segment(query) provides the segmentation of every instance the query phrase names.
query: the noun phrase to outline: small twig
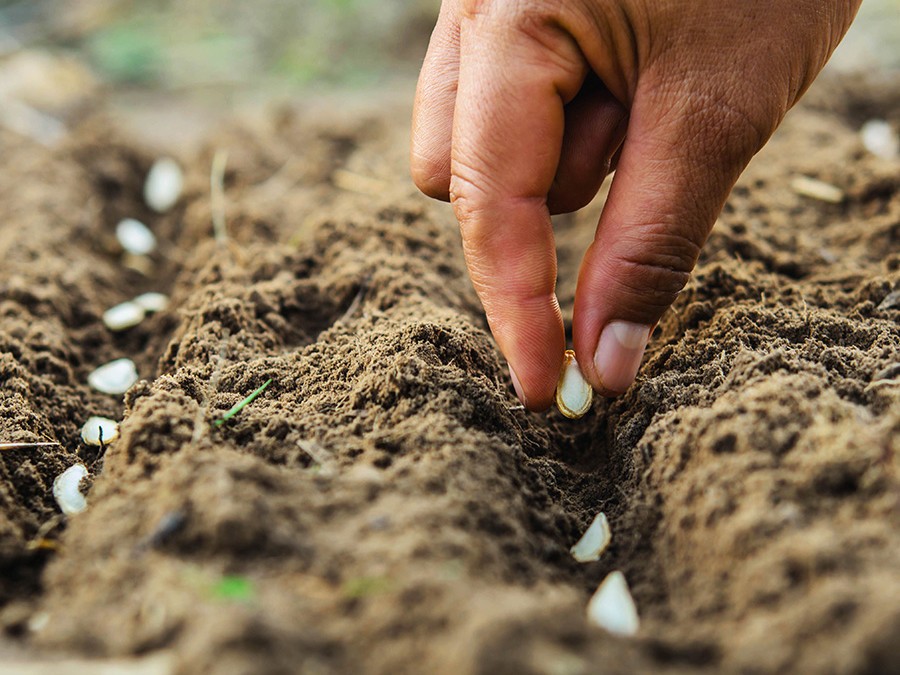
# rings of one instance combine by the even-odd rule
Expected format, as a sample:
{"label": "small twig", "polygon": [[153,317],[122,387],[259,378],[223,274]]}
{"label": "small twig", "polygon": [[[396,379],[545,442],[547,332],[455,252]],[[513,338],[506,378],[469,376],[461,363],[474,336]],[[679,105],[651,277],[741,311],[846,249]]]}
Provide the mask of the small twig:
{"label": "small twig", "polygon": [[212,162],[210,178],[211,200],[211,212],[215,241],[220,245],[226,243],[228,239],[225,216],[225,195],[224,184],[225,172],[228,154],[227,150],[220,149],[215,152]]}
{"label": "small twig", "polygon": [[365,277],[361,282],[357,293],[344,313],[338,320],[336,323],[344,323],[353,316],[358,309],[364,298],[369,286],[369,277]]}
{"label": "small twig", "polygon": [[215,426],[220,426],[230,419],[238,414],[244,407],[250,403],[266,389],[273,380],[270,377],[266,382],[255,390],[240,402],[236,404],[219,419],[214,422]]}
{"label": "small twig", "polygon": [[331,465],[333,457],[332,453],[323,447],[317,441],[306,439],[297,440],[297,446],[314,461],[321,466]]}
{"label": "small twig", "polygon": [[33,538],[27,543],[26,548],[29,550],[58,550],[58,540],[48,539],[48,535],[64,521],[63,515],[56,515],[47,520],[41,525]]}
{"label": "small twig", "polygon": [[380,179],[364,175],[340,168],[333,170],[332,177],[332,181],[335,186],[346,191],[354,192],[366,195],[381,195],[388,186],[388,183]]}
{"label": "small twig", "polygon": [[60,446],[60,443],[56,442],[10,442],[8,443],[0,443],[0,451],[8,450],[29,449],[41,447]]}
{"label": "small twig", "polygon": [[896,379],[877,379],[879,380],[874,380],[864,387],[863,391],[867,391],[883,386],[900,386],[900,380]]}

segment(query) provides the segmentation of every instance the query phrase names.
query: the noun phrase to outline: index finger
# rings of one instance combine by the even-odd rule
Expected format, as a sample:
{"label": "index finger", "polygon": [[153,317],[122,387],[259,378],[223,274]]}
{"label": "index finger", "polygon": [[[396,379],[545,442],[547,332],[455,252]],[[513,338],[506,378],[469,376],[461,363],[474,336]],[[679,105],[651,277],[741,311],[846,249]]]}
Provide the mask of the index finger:
{"label": "index finger", "polygon": [[493,335],[507,360],[517,392],[527,407],[538,411],[551,405],[565,346],[564,330],[556,293],[556,256],[547,199],[559,162],[564,123],[563,105],[575,95],[586,73],[585,63],[572,39],[553,22],[541,23],[515,15],[515,3],[481,3],[482,11],[463,14],[460,24],[460,64],[451,153],[451,200],[459,221],[469,273],[484,307]]}

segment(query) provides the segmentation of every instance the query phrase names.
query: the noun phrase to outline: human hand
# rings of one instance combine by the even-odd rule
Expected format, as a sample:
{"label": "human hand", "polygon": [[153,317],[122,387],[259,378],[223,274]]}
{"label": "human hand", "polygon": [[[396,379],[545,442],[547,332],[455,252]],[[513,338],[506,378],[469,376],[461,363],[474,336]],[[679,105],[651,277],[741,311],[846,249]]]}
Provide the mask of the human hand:
{"label": "human hand", "polygon": [[509,364],[516,392],[530,410],[550,406],[566,344],[555,287],[556,261],[550,214],[578,209],[594,198],[616,155],[618,168],[593,241],[581,265],[575,300],[572,340],[584,375],[595,388],[608,395],[623,392],[633,381],[651,330],[686,283],[713,224],[738,176],[819,72],[854,18],[860,0],[691,0],[444,0],[420,77],[415,106],[411,158],[413,180],[428,196],[451,201],[459,221],[468,268],[494,335]]}

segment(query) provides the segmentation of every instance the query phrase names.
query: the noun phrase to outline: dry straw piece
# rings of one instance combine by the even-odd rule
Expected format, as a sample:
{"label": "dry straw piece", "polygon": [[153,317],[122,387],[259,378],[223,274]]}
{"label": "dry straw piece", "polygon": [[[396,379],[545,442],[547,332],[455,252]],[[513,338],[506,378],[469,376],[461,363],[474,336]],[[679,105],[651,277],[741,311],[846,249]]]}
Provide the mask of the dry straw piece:
{"label": "dry straw piece", "polygon": [[577,363],[574,350],[566,350],[563,365],[558,382],[556,392],[556,400],[557,406],[562,414],[571,419],[577,419],[583,416],[591,407],[593,396],[593,391],[591,386],[584,378]]}
{"label": "dry straw piece", "polygon": [[845,197],[844,193],[840,188],[820,180],[803,175],[797,175],[791,181],[791,187],[793,191],[799,195],[814,199],[828,203],[837,204],[841,203]]}
{"label": "dry straw piece", "polygon": [[60,443],[56,442],[4,442],[0,444],[0,451],[7,451],[29,449],[44,447],[60,446]]}

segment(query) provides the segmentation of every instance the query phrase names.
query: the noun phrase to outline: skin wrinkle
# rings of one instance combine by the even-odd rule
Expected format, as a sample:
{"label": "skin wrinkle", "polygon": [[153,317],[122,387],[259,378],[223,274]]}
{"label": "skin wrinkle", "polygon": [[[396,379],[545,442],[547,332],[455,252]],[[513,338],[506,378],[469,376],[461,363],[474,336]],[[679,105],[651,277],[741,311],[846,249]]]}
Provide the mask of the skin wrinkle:
{"label": "skin wrinkle", "polygon": [[[519,328],[518,323],[510,320],[507,313],[501,308],[489,305],[485,310],[488,321],[492,329],[503,335],[516,335],[508,329],[512,327]],[[549,307],[558,309],[558,303],[555,295],[542,294],[523,298],[522,308],[527,314],[532,306],[539,311]],[[514,338],[525,342],[529,342],[527,335],[519,335]],[[535,351],[539,352],[543,351],[538,347]],[[535,347],[540,343],[534,342]]]}
{"label": "skin wrinkle", "polygon": [[[504,187],[498,178],[502,180],[503,176],[494,177],[486,175],[474,166],[485,159],[479,158],[478,145],[470,149],[455,152],[451,158],[450,201],[456,209],[465,207],[467,215],[471,215],[478,211],[478,202],[490,202],[492,194],[504,194]],[[517,200],[530,200],[543,205],[547,188],[536,180],[532,185],[524,186],[515,194],[509,194],[503,199],[512,201]]]}
{"label": "skin wrinkle", "polygon": [[[450,202],[454,204],[462,197],[466,197],[467,202],[477,204],[479,199],[490,200],[492,196],[505,194],[510,199],[534,199],[542,203],[550,186],[538,176],[525,176],[527,183],[517,186],[507,187],[508,177],[498,172],[495,177],[479,170],[478,166],[491,166],[493,158],[489,155],[482,156],[480,143],[464,144],[458,141],[454,146],[451,156]],[[546,144],[547,152],[553,154],[544,159],[555,166],[559,164],[559,148],[553,144]],[[515,144],[520,140],[514,137],[508,143]],[[533,153],[537,158],[542,156],[538,153]]]}
{"label": "skin wrinkle", "polygon": [[[691,229],[685,238],[693,242],[694,246],[705,241],[708,231],[704,221],[693,211],[704,197],[699,187],[692,189],[688,186],[693,198],[682,202],[683,213],[670,211],[653,213],[646,213],[647,220],[632,222],[623,211],[619,201],[609,201],[605,208],[609,210],[609,215],[598,223],[597,232],[598,238],[602,233],[600,227],[615,225],[619,240],[626,242],[632,239],[650,241],[661,231],[676,230],[679,226],[690,229],[690,223],[703,222],[695,229]],[[659,174],[659,179],[645,181],[642,186],[644,191],[639,198],[648,203],[659,203],[665,198],[667,183],[673,180],[673,175],[668,166],[671,162],[666,162],[664,166],[654,172]],[[689,186],[698,182],[687,178],[679,181]],[[620,172],[614,180],[613,190],[618,176],[628,177]],[[686,162],[681,162],[682,167],[691,166]]]}
{"label": "skin wrinkle", "polygon": [[[476,35],[481,42],[494,37],[497,42],[492,44],[493,48],[486,54],[478,53],[491,63],[499,59],[515,57],[515,62],[523,64],[516,69],[517,73],[533,71],[537,73],[556,72],[552,79],[556,92],[564,102],[573,99],[587,74],[587,67],[576,45],[568,34],[560,28],[558,22],[527,16],[516,15],[514,24],[506,31],[497,29],[504,24],[484,19],[472,19],[470,26],[466,28],[467,34]],[[494,76],[501,79],[495,88],[501,91],[514,88],[522,83],[511,81],[512,73],[502,70],[492,69]],[[511,50],[512,34],[528,37],[540,49],[531,51],[532,61],[528,62],[530,50],[521,55],[522,45],[517,45]],[[546,34],[548,30],[553,32],[553,40]],[[544,78],[534,76],[534,80],[542,82]],[[548,56],[553,58],[548,63]],[[568,55],[562,52],[568,50]]]}
{"label": "skin wrinkle", "polygon": [[607,284],[601,289],[593,291],[599,294],[608,293],[613,290],[625,296],[639,301],[626,305],[618,319],[642,324],[653,325],[654,321],[651,317],[661,313],[671,305],[683,290],[690,278],[690,273],[657,266],[640,260],[618,257],[603,263],[602,269],[606,271]]}

